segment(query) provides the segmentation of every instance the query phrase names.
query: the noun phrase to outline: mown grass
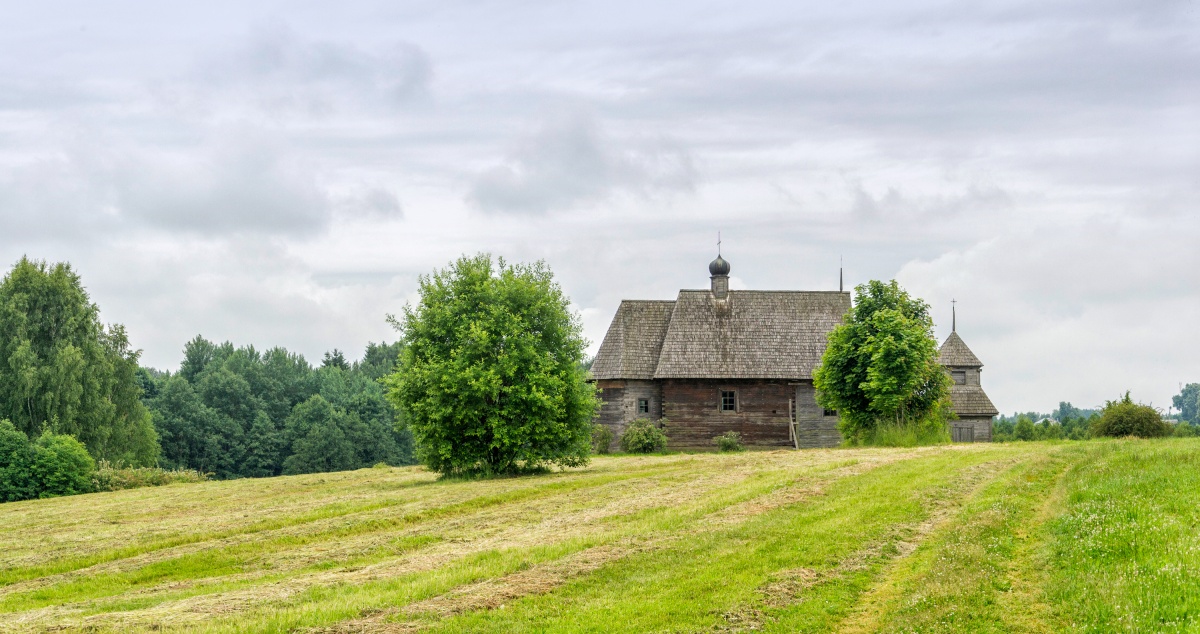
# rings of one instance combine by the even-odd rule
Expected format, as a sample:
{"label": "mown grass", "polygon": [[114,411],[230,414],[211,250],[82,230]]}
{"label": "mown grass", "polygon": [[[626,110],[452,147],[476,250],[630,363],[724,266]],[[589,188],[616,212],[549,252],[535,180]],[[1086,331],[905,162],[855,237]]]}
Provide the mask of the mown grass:
{"label": "mown grass", "polygon": [[1200,439],[1172,439],[715,454],[599,457],[586,469],[522,478],[445,482],[416,467],[256,480],[197,483],[0,505],[0,631],[384,632],[605,632],[620,631],[915,632],[1200,631]]}

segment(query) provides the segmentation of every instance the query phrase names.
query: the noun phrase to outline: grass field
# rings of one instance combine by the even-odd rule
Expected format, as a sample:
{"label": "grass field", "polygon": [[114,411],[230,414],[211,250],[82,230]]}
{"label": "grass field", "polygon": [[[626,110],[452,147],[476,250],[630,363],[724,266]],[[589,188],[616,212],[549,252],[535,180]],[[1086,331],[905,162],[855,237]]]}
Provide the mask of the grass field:
{"label": "grass field", "polygon": [[541,476],[472,482],[440,481],[420,468],[376,469],[330,474],[180,485],[0,505],[0,632],[58,631],[349,632],[609,632],[616,631],[915,632],[1200,631],[1200,439],[951,446],[915,449],[857,449],[597,458],[587,469]]}

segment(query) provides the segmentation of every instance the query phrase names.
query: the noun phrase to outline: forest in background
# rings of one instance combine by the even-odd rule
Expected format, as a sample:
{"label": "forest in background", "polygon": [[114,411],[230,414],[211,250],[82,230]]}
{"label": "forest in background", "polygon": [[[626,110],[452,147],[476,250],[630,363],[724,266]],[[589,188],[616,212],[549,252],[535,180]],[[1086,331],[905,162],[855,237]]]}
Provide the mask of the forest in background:
{"label": "forest in background", "polygon": [[185,345],[179,371],[173,374],[140,367],[138,377],[161,447],[160,465],[169,469],[194,469],[221,478],[256,477],[353,469],[379,464],[402,465],[414,463],[412,434],[398,422],[398,416],[378,380],[395,369],[401,344],[368,344],[362,360],[350,363],[338,349],[325,354],[321,365],[314,367],[301,355],[277,347],[261,352],[251,346],[235,347],[230,341],[218,345],[198,335]]}

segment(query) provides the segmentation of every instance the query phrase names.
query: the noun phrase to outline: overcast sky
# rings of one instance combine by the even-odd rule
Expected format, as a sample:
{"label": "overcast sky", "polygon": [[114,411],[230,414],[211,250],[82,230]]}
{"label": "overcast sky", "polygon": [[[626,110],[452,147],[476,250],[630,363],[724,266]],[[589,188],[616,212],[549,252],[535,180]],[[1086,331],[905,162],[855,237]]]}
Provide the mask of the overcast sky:
{"label": "overcast sky", "polygon": [[335,346],[357,359],[367,342],[396,339],[384,318],[415,298],[417,277],[464,254],[485,251],[514,260],[546,260],[579,311],[595,350],[621,298],[672,299],[680,288],[704,288],[719,229],[736,288],[836,290],[840,256],[850,284],[893,278],[932,305],[940,340],[950,331],[950,300],[958,299],[959,333],[985,363],[984,386],[1001,411],[1053,409],[1061,399],[1092,407],[1130,388],[1135,398],[1165,408],[1180,382],[1200,381],[1200,10],[1196,0],[1104,0],[1000,2],[449,2],[69,2],[7,3],[0,25],[0,263],[9,266],[22,256],[73,263],[106,321],[125,324],[146,365],[175,370],[185,342],[195,335],[265,348],[281,344],[315,361]]}

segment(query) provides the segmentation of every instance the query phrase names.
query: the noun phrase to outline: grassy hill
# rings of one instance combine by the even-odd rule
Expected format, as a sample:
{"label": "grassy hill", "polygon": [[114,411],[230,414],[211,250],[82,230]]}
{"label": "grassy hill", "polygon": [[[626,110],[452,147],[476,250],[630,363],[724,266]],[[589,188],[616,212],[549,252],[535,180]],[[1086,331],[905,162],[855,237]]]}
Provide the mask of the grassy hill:
{"label": "grassy hill", "polygon": [[343,473],[182,485],[0,505],[0,631],[410,632],[811,631],[1200,631],[1200,440],[1180,439],[1052,444],[1028,443],[908,449],[825,450],[598,458],[587,469],[544,476],[476,482],[440,481],[422,469],[372,469]]}

